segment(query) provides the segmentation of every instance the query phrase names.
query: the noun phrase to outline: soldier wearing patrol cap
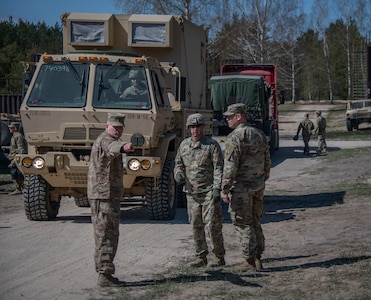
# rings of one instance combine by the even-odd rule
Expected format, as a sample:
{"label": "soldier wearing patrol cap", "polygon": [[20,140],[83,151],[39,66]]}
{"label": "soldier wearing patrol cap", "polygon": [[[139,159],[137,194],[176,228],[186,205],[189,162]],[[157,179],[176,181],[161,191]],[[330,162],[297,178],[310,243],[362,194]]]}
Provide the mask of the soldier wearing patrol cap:
{"label": "soldier wearing patrol cap", "polygon": [[[222,151],[217,141],[204,135],[203,131],[205,124],[205,118],[201,113],[196,113],[191,115],[187,118],[186,127],[191,131],[191,137],[184,139],[180,145],[175,159],[174,178],[180,184],[185,183],[185,189],[187,196],[187,205],[189,221],[192,227],[195,247],[195,259],[191,264],[192,267],[202,267],[207,265],[211,267],[223,266],[225,263],[224,257],[225,253],[222,231],[222,224],[223,220],[222,209],[220,199],[220,188],[223,165]],[[208,263],[207,257],[209,253],[208,246],[208,242],[214,255],[213,259]]]}
{"label": "soldier wearing patrol cap", "polygon": [[111,275],[115,273],[115,266],[113,262],[117,249],[119,233],[120,213],[120,202],[123,192],[123,176],[122,153],[127,152],[133,152],[133,144],[120,140],[124,129],[124,125],[125,115],[118,113],[110,113],[105,127],[105,131],[100,134],[92,146],[88,175],[87,193],[91,209],[91,218],[94,230],[95,246],[94,258],[96,271],[99,273],[98,282],[98,286],[121,286],[126,284]]}
{"label": "soldier wearing patrol cap", "polygon": [[242,254],[244,261],[234,269],[240,272],[245,272],[251,270],[259,270],[262,268],[261,257],[265,247],[263,231],[261,227],[260,220],[264,210],[264,205],[263,198],[264,194],[265,182],[269,177],[271,164],[268,144],[265,134],[260,130],[248,124],[246,115],[248,110],[245,105],[241,103],[237,103],[229,106],[224,114],[230,128],[234,129],[228,136],[226,141],[223,173],[222,182],[222,198],[225,203],[229,203],[229,209],[233,225],[234,225],[241,238],[241,244],[243,249]]}
{"label": "soldier wearing patrol cap", "polygon": [[8,127],[10,132],[12,136],[10,143],[10,151],[8,157],[9,160],[11,161],[8,167],[10,169],[10,173],[16,189],[8,194],[13,195],[21,194],[23,187],[24,177],[20,170],[16,167],[16,163],[14,159],[17,154],[22,154],[27,153],[27,143],[25,138],[22,133],[19,133],[20,123],[16,122],[12,122]]}

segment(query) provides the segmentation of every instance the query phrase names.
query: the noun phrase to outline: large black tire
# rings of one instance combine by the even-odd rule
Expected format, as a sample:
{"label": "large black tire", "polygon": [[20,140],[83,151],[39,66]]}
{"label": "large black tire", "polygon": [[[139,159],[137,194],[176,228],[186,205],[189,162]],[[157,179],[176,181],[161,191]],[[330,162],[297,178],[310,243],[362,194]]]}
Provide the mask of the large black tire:
{"label": "large black tire", "polygon": [[354,130],[353,129],[353,126],[351,121],[352,120],[348,119],[346,121],[347,130],[350,131]]}
{"label": "large black tire", "polygon": [[75,204],[79,207],[90,207],[90,205],[88,200],[89,199],[85,197],[83,198],[74,198]]}
{"label": "large black tire", "polygon": [[148,216],[150,220],[170,220],[174,218],[176,213],[177,202],[176,191],[176,186],[175,181],[173,175],[174,163],[174,159],[166,158],[163,169],[161,177],[157,180],[157,187],[156,187],[154,178],[148,179],[147,189],[146,194],[147,210]]}
{"label": "large black tire", "polygon": [[55,219],[59,211],[60,202],[50,201],[50,196],[49,192],[50,186],[41,176],[37,175],[26,175],[24,182],[24,188],[23,192],[24,204],[25,213],[28,219],[31,220],[37,221]]}
{"label": "large black tire", "polygon": [[9,145],[11,138],[11,134],[9,130],[8,126],[5,122],[1,122],[1,144],[0,144],[1,146],[5,146]]}

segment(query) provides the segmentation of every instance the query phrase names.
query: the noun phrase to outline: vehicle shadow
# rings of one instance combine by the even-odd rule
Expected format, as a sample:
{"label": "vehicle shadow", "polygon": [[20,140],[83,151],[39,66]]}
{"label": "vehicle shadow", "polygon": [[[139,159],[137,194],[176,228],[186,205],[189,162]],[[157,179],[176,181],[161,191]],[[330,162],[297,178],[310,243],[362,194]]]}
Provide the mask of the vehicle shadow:
{"label": "vehicle shadow", "polygon": [[[262,224],[275,222],[279,222],[294,219],[295,215],[290,211],[293,209],[303,209],[330,206],[337,204],[343,204],[344,200],[345,192],[341,191],[337,192],[318,193],[302,195],[278,195],[272,196],[268,195],[264,196],[265,206],[265,212],[261,220]],[[228,210],[228,205],[222,202],[223,213],[224,219],[224,223],[231,223],[231,219]]]}
{"label": "vehicle shadow", "polygon": [[[303,150],[304,146],[302,145],[303,143],[299,144],[301,145],[296,146],[280,147],[271,158],[271,166],[272,168],[284,162],[285,160],[290,159],[310,159],[314,157],[319,157],[316,153],[316,147],[312,146],[311,145],[309,155],[305,155],[303,154]],[[327,152],[329,153],[341,150],[341,148],[337,147],[327,147]]]}

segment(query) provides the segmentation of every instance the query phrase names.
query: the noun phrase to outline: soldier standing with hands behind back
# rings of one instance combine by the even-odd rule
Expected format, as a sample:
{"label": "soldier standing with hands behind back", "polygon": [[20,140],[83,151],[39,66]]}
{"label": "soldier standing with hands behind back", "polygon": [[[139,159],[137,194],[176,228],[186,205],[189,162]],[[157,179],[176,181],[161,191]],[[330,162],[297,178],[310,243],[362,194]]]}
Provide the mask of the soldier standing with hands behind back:
{"label": "soldier standing with hands behind back", "polygon": [[271,163],[269,149],[265,134],[260,130],[247,123],[252,120],[245,105],[241,103],[237,103],[229,106],[224,114],[230,128],[234,129],[228,136],[226,141],[225,152],[223,176],[222,181],[222,198],[225,203],[229,203],[229,210],[234,227],[240,235],[242,247],[242,255],[245,260],[242,264],[238,265],[235,270],[241,272],[246,272],[254,269],[258,271],[262,269],[261,256],[265,247],[265,240],[260,222],[262,216],[264,211],[264,198],[265,181],[269,178]]}
{"label": "soldier standing with hands behind back", "polygon": [[208,250],[206,236],[210,242],[212,251],[215,256],[208,266],[213,267],[222,266],[226,264],[224,258],[225,252],[222,231],[222,224],[223,220],[222,209],[220,199],[220,189],[223,166],[222,152],[219,143],[211,138],[204,136],[203,131],[205,123],[205,117],[201,114],[197,113],[189,116],[186,122],[186,126],[191,132],[191,137],[185,139],[181,143],[176,156],[174,174],[175,180],[180,184],[185,183],[185,187],[187,195],[187,205],[189,222],[192,226],[195,248],[195,261],[191,263],[191,267],[202,267],[207,265],[207,261]]}
{"label": "soldier standing with hands behind back", "polygon": [[94,143],[92,148],[88,176],[88,184],[87,189],[89,202],[91,207],[91,218],[94,230],[95,246],[94,258],[96,271],[99,273],[98,282],[98,286],[124,286],[125,282],[119,280],[111,275],[115,273],[115,266],[113,262],[117,250],[119,234],[120,214],[120,203],[123,193],[123,176],[122,153],[134,151],[133,144],[120,140],[124,127],[125,115],[112,113],[108,115],[105,131],[100,134]]}

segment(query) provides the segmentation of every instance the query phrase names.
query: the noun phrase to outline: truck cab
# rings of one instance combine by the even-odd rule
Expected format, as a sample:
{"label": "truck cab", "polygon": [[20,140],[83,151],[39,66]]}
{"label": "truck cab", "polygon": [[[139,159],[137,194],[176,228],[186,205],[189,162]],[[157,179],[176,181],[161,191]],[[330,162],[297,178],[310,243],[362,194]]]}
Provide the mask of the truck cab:
{"label": "truck cab", "polygon": [[172,219],[175,215],[178,198],[181,194],[173,178],[174,158],[179,144],[186,135],[185,122],[188,115],[195,112],[210,114],[210,125],[208,129],[211,133],[211,111],[205,98],[205,81],[201,71],[205,66],[204,54],[205,32],[193,24],[175,16],[90,14],[66,13],[62,18],[64,33],[64,54],[42,54],[20,110],[25,136],[29,146],[29,154],[17,156],[17,166],[25,176],[24,196],[26,216],[31,220],[43,220],[57,217],[62,196],[74,196],[77,206],[88,206],[86,186],[91,147],[97,137],[105,128],[108,112],[118,112],[126,114],[124,133],[122,139],[133,143],[135,151],[122,157],[124,173],[124,197],[141,197],[146,204],[149,218],[156,220]]}

